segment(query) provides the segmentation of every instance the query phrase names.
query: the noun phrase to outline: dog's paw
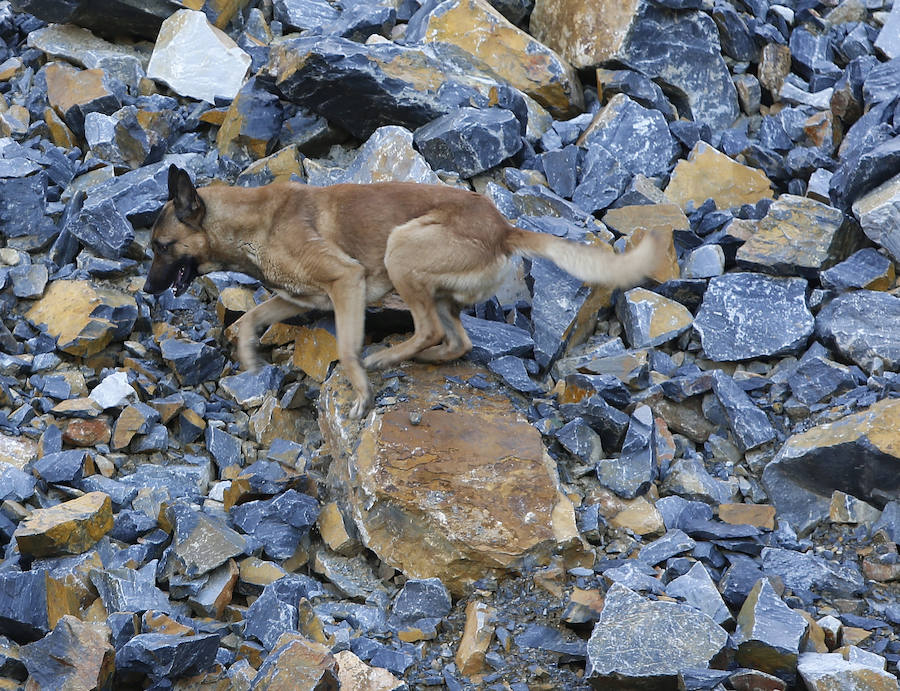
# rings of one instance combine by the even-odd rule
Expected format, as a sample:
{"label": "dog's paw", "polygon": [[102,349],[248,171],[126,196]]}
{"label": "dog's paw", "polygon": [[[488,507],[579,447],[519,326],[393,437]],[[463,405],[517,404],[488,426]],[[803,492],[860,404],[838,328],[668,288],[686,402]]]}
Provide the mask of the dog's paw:
{"label": "dog's paw", "polygon": [[364,368],[369,369],[380,369],[390,362],[390,348],[383,348],[366,356],[363,361]]}
{"label": "dog's paw", "polygon": [[251,373],[255,373],[264,367],[266,363],[258,356],[255,348],[251,347],[248,349],[239,348],[239,360],[244,371]]}
{"label": "dog's paw", "polygon": [[372,396],[368,393],[364,395],[358,395],[353,403],[349,414],[350,418],[357,420],[361,419],[366,415],[372,404]]}

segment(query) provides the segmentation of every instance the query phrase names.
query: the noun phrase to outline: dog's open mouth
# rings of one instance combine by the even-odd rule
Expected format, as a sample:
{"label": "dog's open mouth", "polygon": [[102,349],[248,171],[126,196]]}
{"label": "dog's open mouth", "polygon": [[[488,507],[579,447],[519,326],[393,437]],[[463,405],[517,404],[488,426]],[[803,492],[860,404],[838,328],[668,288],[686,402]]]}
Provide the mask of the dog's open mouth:
{"label": "dog's open mouth", "polygon": [[196,274],[196,264],[194,260],[190,258],[186,258],[179,263],[174,281],[172,286],[175,296],[180,296],[186,291]]}

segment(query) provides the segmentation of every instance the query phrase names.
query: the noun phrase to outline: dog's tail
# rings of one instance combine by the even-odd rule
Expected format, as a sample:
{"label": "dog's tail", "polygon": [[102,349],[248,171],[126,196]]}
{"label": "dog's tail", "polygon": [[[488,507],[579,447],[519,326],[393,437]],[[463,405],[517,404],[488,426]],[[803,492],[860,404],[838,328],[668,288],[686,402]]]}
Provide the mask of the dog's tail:
{"label": "dog's tail", "polygon": [[658,230],[648,232],[638,246],[618,255],[606,245],[587,245],[556,237],[552,235],[513,228],[510,232],[507,241],[512,253],[530,257],[546,258],[573,276],[587,283],[619,288],[630,287],[640,282],[657,268],[665,255],[668,241],[664,233]]}

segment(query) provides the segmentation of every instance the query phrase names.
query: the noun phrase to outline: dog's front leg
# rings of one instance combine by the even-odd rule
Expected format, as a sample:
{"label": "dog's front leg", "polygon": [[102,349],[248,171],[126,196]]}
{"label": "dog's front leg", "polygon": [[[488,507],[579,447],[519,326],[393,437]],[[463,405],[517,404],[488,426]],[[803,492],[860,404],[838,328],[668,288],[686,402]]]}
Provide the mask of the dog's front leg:
{"label": "dog's front leg", "polygon": [[341,277],[332,283],[329,293],[334,309],[339,359],[352,385],[356,395],[349,415],[356,420],[362,418],[371,406],[372,398],[367,376],[361,361],[361,353],[364,340],[365,299],[366,293],[364,272],[361,266],[355,264],[343,268]]}
{"label": "dog's front leg", "polygon": [[308,308],[299,300],[291,300],[278,295],[252,308],[237,320],[234,325],[237,332],[237,346],[238,356],[242,366],[247,371],[255,371],[260,365],[256,350],[257,336],[262,329],[272,324],[293,317]]}

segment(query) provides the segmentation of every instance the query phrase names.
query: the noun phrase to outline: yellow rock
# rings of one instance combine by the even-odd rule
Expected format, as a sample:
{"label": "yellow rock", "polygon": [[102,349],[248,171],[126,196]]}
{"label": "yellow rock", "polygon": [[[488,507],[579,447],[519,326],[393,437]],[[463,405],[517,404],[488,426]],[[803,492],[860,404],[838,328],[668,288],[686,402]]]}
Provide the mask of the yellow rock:
{"label": "yellow rock", "polygon": [[772,199],[771,183],[762,171],[740,164],[701,140],[695,146],[686,160],[682,160],[677,163],[665,192],[666,197],[685,210],[690,203],[697,207],[710,197],[716,202],[717,208],[725,209],[746,204],[755,204],[762,199]]}
{"label": "yellow rock", "polygon": [[365,691],[392,691],[407,685],[386,669],[382,668],[369,666],[349,650],[344,650],[335,654],[339,684],[341,689]]}
{"label": "yellow rock", "polygon": [[659,266],[649,277],[661,284],[680,277],[680,269],[674,243],[673,230],[690,230],[690,222],[678,206],[671,203],[662,203],[653,205],[631,205],[609,210],[604,216],[603,220],[605,224],[628,237],[627,248],[631,248],[640,243],[647,231],[656,230],[667,234],[669,240],[666,247],[666,253]]}
{"label": "yellow rock", "polygon": [[328,481],[334,496],[346,503],[367,547],[389,565],[415,578],[439,577],[453,594],[462,594],[478,578],[502,575],[528,554],[539,563],[547,563],[552,552],[571,548],[575,559],[583,548],[574,523],[574,507],[562,492],[555,468],[536,429],[519,416],[509,399],[500,393],[481,391],[446,380],[451,375],[463,380],[485,372],[465,362],[434,368],[410,363],[403,364],[405,400],[375,413],[361,425],[347,418],[353,395],[339,367],[326,382],[319,397],[319,421],[333,456]]}
{"label": "yellow rock", "polygon": [[320,326],[310,326],[308,327],[300,327],[295,343],[293,364],[318,382],[324,382],[328,374],[331,363],[338,360],[337,343],[333,329],[327,329]]}
{"label": "yellow rock", "polygon": [[101,69],[80,70],[66,63],[54,62],[46,66],[47,97],[50,104],[60,116],[64,116],[72,107],[88,103],[98,99],[112,95],[105,83],[106,72]]}
{"label": "yellow rock", "polygon": [[723,522],[735,525],[750,525],[773,531],[776,511],[775,506],[762,504],[740,504],[719,504],[719,517]]}
{"label": "yellow rock", "polygon": [[496,615],[496,610],[484,603],[476,600],[471,600],[466,607],[466,621],[463,634],[456,652],[455,659],[457,668],[462,675],[470,677],[481,672],[483,668],[485,655],[493,638],[495,628],[493,621]]}
{"label": "yellow rock", "polygon": [[287,181],[293,176],[303,178],[305,174],[303,169],[302,156],[297,145],[290,145],[265,157],[255,161],[242,171],[241,176],[258,175],[265,176],[268,182]]}
{"label": "yellow rock", "polygon": [[625,293],[619,306],[629,341],[633,347],[644,347],[660,345],[677,337],[691,326],[693,317],[689,310],[679,303],[642,288],[634,288]]}
{"label": "yellow rock", "polygon": [[610,524],[616,527],[627,528],[636,534],[654,536],[664,534],[665,526],[662,516],[655,505],[642,496],[631,500],[624,500],[625,508],[611,517]]}
{"label": "yellow rock", "polygon": [[112,437],[110,443],[111,448],[118,450],[126,447],[131,441],[137,433],[141,426],[145,424],[147,420],[145,416],[139,409],[134,406],[129,405],[124,408],[116,420],[113,430]]}
{"label": "yellow rock", "polygon": [[216,313],[219,320],[223,325],[229,325],[256,305],[255,301],[253,297],[254,291],[247,288],[235,286],[229,286],[222,290],[219,295],[216,304]]}
{"label": "yellow rock", "polygon": [[300,443],[305,439],[306,429],[303,416],[299,411],[282,407],[275,396],[267,395],[262,404],[250,418],[250,430],[259,445],[264,447],[270,445],[274,439],[279,438]]}
{"label": "yellow rock", "polygon": [[235,16],[241,10],[247,6],[249,0],[185,0],[182,4],[190,9],[203,11],[206,15],[209,21],[216,27],[223,30]]}
{"label": "yellow rock", "polygon": [[76,499],[71,500],[50,508],[36,510],[16,530],[14,536],[21,552],[35,557],[80,554],[86,551],[113,528],[113,517],[110,497],[103,492],[90,492]]}
{"label": "yellow rock", "polygon": [[533,98],[556,117],[572,116],[583,110],[584,102],[579,79],[574,70],[555,53],[528,34],[514,26],[485,0],[454,0],[442,4],[441,11],[430,13],[424,31],[424,41],[449,43],[476,57],[491,75],[509,83]]}
{"label": "yellow rock", "polygon": [[113,290],[95,287],[88,281],[58,280],[49,284],[43,296],[25,315],[35,325],[46,324],[49,335],[58,338],[58,348],[68,354],[83,357],[93,355],[104,349],[112,340],[117,327],[111,320],[90,315],[102,304],[113,308],[135,303],[133,297]]}
{"label": "yellow rock", "polygon": [[359,543],[347,530],[344,520],[337,502],[329,502],[323,506],[317,519],[317,525],[320,534],[326,544],[332,551],[345,556],[351,556],[359,550]]}
{"label": "yellow rock", "polygon": [[15,104],[0,114],[0,136],[8,137],[13,136],[22,136],[27,134],[30,122],[30,112],[23,106]]}
{"label": "yellow rock", "polygon": [[616,55],[636,17],[637,11],[643,0],[536,0],[530,20],[530,31],[537,38],[558,52],[577,69],[594,67]]}
{"label": "yellow rock", "polygon": [[337,680],[335,671],[336,661],[328,646],[307,639],[295,633],[284,633],[278,639],[273,650],[269,655],[265,671],[254,680],[258,688],[264,688],[268,691],[297,691],[303,689],[316,689],[337,688]]}

